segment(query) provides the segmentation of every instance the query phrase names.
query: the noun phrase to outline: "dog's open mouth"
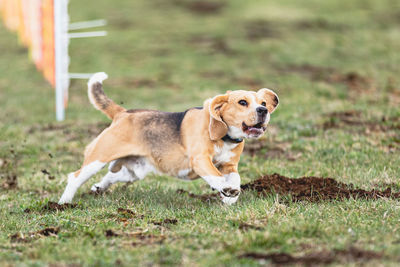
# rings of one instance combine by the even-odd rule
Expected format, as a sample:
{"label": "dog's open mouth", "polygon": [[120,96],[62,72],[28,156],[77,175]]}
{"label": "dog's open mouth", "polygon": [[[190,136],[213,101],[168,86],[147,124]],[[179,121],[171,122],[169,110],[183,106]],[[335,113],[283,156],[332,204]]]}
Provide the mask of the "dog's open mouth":
{"label": "dog's open mouth", "polygon": [[262,125],[265,123],[261,122],[260,122],[252,126],[250,126],[246,125],[243,121],[242,126],[242,130],[247,134],[252,137],[254,136],[256,137],[264,133],[264,132],[266,128]]}

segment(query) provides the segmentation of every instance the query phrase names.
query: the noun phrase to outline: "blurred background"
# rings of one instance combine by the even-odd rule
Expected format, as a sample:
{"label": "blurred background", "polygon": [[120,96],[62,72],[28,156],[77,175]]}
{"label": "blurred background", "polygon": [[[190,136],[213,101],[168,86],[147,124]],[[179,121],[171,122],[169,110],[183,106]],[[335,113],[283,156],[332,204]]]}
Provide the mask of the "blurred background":
{"label": "blurred background", "polygon": [[[70,22],[103,18],[108,21],[108,36],[99,38],[74,39],[70,41],[71,72],[89,72],[106,71],[110,77],[105,86],[107,92],[112,98],[123,102],[126,107],[144,107],[168,110],[181,110],[194,105],[201,105],[204,99],[218,93],[234,89],[255,89],[266,87],[275,89],[281,97],[287,114],[313,113],[320,110],[322,106],[328,110],[340,108],[355,94],[357,102],[369,97],[375,101],[397,102],[399,52],[399,3],[395,1],[324,1],[208,1],[180,0],[169,1],[154,0],[150,1],[118,1],[118,3],[87,1],[84,8],[79,1],[69,1]],[[29,110],[17,109],[4,112],[2,116],[28,119],[32,121],[48,121],[53,116],[54,104],[52,90],[34,70],[25,50],[18,43],[15,36],[1,28],[1,46],[3,53],[1,64],[1,75],[2,104],[7,101],[7,106],[30,106]],[[86,81],[73,80],[70,89],[70,105],[67,112],[68,119],[103,119],[101,115],[88,104],[86,93]],[[39,105],[30,105],[31,101]]]}

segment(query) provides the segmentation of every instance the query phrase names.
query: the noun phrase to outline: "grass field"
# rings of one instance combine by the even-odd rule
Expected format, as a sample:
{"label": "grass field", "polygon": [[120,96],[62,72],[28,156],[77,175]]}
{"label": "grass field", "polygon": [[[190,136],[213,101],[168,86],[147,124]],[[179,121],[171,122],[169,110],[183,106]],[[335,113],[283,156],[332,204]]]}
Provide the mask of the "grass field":
{"label": "grass field", "polygon": [[[181,111],[190,107],[202,105],[203,100],[226,90],[272,88],[280,96],[280,106],[272,116],[268,133],[261,143],[249,144],[250,150],[243,154],[239,167],[243,185],[266,174],[278,173],[290,177],[314,176],[327,177],[368,190],[391,187],[393,191],[400,191],[400,2],[393,0],[319,1],[315,0],[245,1],[206,2],[186,0],[118,1],[70,0],[71,21],[104,18],[108,20],[109,37],[72,40],[70,46],[72,72],[107,72],[110,78],[105,81],[105,91],[112,99],[128,108],[151,108],[169,111]],[[396,266],[400,260],[400,201],[392,198],[366,199],[353,198],[314,202],[308,201],[294,202],[287,196],[272,193],[262,197],[251,191],[244,191],[235,206],[226,206],[216,201],[205,202],[177,192],[180,188],[197,195],[212,192],[204,181],[187,182],[164,176],[154,176],[128,186],[121,184],[115,185],[104,195],[88,195],[90,186],[100,180],[100,173],[80,189],[74,200],[76,207],[60,211],[51,209],[50,201],[58,201],[65,186],[68,173],[80,167],[84,146],[110,123],[106,117],[90,105],[86,93],[86,80],[72,80],[66,121],[58,124],[54,119],[54,92],[29,61],[27,51],[19,46],[16,36],[0,25],[1,63],[0,68],[0,266],[59,266],[164,265],[213,266],[260,265],[277,263],[310,264],[309,258],[334,254],[331,260],[315,262],[320,264],[345,265]],[[291,256],[293,261],[281,259]]]}

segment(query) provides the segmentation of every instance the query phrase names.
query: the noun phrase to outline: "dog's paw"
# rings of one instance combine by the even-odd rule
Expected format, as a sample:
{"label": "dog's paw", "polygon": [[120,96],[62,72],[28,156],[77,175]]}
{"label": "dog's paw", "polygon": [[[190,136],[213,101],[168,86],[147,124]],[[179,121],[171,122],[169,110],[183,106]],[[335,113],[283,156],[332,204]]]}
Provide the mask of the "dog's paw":
{"label": "dog's paw", "polygon": [[94,193],[101,193],[105,191],[107,189],[102,187],[98,184],[94,184],[91,188],[91,191]]}
{"label": "dog's paw", "polygon": [[240,189],[226,188],[224,188],[220,193],[221,199],[224,204],[230,205],[234,204],[237,200],[239,196],[240,192]]}
{"label": "dog's paw", "polygon": [[223,188],[221,192],[222,195],[226,197],[237,197],[240,193],[240,189],[227,188]]}

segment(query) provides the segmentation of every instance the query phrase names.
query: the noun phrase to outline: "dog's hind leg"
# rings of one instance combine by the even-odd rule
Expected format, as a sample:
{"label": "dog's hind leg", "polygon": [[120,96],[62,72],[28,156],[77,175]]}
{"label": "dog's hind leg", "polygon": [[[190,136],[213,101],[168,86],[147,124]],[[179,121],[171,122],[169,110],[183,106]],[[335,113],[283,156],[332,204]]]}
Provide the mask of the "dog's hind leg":
{"label": "dog's hind leg", "polygon": [[59,204],[70,203],[79,187],[84,183],[92,176],[102,169],[107,163],[108,162],[102,162],[97,160],[90,163],[84,166],[79,170],[74,173],[70,173],[68,176],[68,183],[66,187],[62,196],[59,201]]}
{"label": "dog's hind leg", "polygon": [[85,158],[81,169],[68,175],[68,184],[58,204],[70,203],[79,187],[84,183],[92,176],[102,169],[107,163],[126,156],[135,151],[136,147],[129,143],[121,141],[121,138],[110,128],[108,128],[95,139],[92,143],[88,145],[85,151]]}
{"label": "dog's hind leg", "polygon": [[100,182],[95,184],[91,187],[91,191],[96,192],[101,192],[105,191],[113,184],[117,182],[132,182],[139,179],[134,175],[135,174],[126,168],[128,167],[122,166],[118,166],[118,160],[110,163],[108,173],[104,176]]}

